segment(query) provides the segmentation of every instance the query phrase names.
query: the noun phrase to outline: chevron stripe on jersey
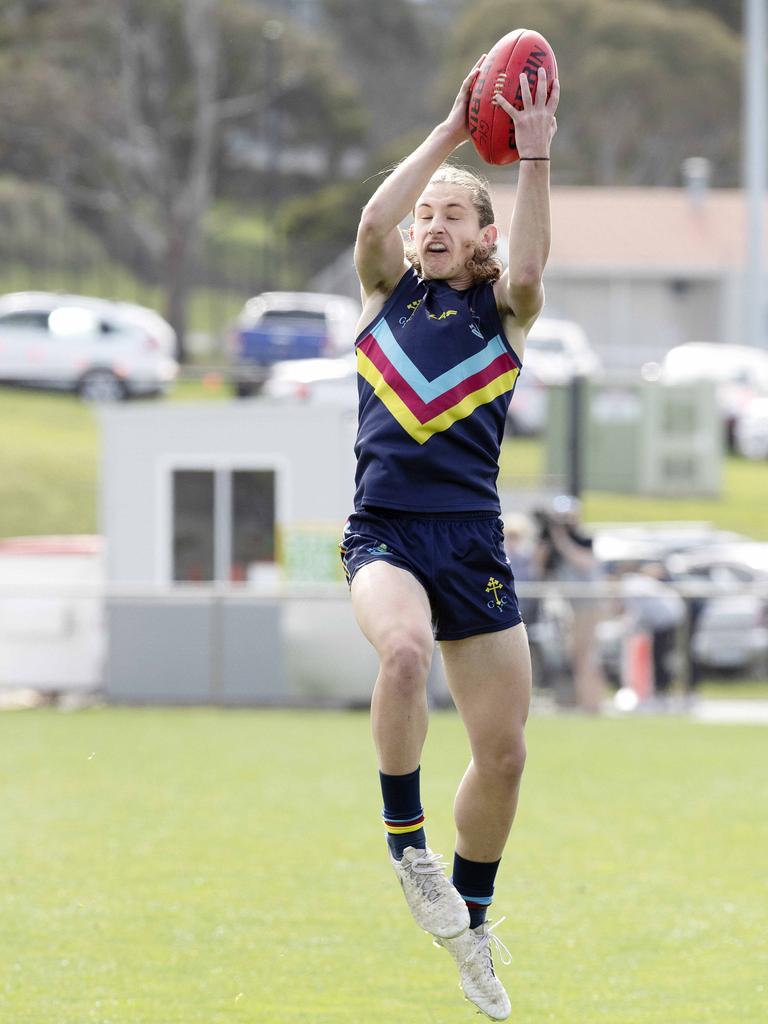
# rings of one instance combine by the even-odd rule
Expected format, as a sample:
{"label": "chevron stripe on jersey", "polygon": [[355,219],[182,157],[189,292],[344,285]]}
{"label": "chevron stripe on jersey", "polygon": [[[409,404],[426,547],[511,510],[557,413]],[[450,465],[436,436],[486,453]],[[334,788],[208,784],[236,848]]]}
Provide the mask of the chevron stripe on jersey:
{"label": "chevron stripe on jersey", "polygon": [[357,346],[357,363],[358,371],[402,428],[419,444],[423,444],[436,433],[447,430],[452,424],[470,415],[475,409],[513,390],[520,369],[499,335],[492,338],[483,349],[429,381],[419,370],[399,345],[387,323],[382,318]]}

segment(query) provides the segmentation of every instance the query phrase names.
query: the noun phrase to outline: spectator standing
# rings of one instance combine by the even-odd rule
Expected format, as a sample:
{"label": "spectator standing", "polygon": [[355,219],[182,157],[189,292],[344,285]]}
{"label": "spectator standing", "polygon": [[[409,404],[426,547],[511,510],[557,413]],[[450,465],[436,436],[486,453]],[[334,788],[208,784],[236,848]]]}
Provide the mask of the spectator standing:
{"label": "spectator standing", "polygon": [[657,563],[649,563],[632,572],[623,574],[619,586],[629,634],[646,633],[651,637],[653,680],[655,693],[664,699],[669,693],[672,681],[671,656],[677,644],[679,631],[686,618],[685,602],[670,584],[663,566]]}
{"label": "spectator standing", "polygon": [[[592,713],[598,713],[607,692],[607,685],[600,665],[596,640],[596,628],[601,616],[601,601],[592,591],[591,585],[602,577],[594,554],[592,538],[582,530],[580,523],[580,501],[573,496],[561,495],[554,499],[550,509],[538,515],[540,530],[534,561],[540,579],[568,584],[570,592],[566,595],[572,611],[572,631],[570,649],[575,704],[583,710]],[[585,584],[583,593],[574,592],[572,584]]]}

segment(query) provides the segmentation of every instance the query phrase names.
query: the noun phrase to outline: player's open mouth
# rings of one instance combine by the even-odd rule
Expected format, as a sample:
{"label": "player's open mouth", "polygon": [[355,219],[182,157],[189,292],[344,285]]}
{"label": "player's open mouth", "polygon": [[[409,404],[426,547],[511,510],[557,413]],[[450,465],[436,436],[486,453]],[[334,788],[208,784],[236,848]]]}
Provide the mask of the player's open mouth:
{"label": "player's open mouth", "polygon": [[433,253],[443,253],[447,252],[447,247],[442,243],[429,243],[426,248],[428,252]]}

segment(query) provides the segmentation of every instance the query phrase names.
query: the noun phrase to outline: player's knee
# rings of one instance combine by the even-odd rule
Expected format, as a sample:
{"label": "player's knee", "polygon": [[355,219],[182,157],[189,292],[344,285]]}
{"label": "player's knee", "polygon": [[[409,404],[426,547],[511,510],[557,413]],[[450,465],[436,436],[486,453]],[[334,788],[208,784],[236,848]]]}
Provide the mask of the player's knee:
{"label": "player's knee", "polygon": [[497,785],[501,785],[507,788],[514,788],[519,784],[525,765],[527,752],[524,737],[522,733],[507,737],[497,743],[486,748],[485,752],[479,757],[474,757],[475,764],[480,773],[485,775]]}
{"label": "player's knee", "polygon": [[419,689],[423,688],[430,669],[433,647],[432,639],[415,632],[399,631],[383,643],[380,650],[380,656],[382,672],[393,684],[409,690],[413,688]]}

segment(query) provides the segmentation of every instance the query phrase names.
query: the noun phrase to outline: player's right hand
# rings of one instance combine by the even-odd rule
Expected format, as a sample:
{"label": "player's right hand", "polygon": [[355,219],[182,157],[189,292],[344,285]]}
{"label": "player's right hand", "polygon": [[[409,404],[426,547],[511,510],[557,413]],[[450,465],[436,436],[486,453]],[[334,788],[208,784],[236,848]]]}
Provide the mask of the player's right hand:
{"label": "player's right hand", "polygon": [[449,115],[445,122],[445,126],[455,135],[457,146],[470,138],[467,115],[467,108],[470,92],[482,64],[487,54],[483,54],[477,61],[462,83]]}

